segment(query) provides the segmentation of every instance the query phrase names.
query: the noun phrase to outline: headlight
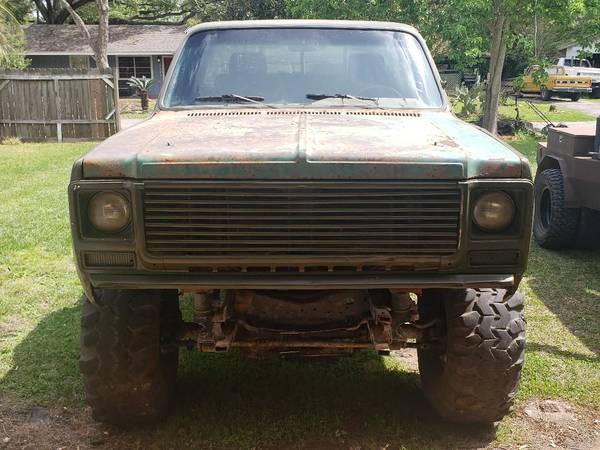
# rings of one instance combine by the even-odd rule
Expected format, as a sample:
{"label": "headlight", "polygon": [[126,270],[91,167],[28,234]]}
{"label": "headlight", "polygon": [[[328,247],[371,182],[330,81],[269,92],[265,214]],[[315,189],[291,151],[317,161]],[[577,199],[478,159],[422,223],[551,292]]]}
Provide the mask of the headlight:
{"label": "headlight", "polygon": [[95,228],[103,232],[112,233],[120,231],[127,226],[130,220],[130,208],[128,200],[121,194],[114,192],[101,192],[94,195],[91,199],[88,205],[88,216],[91,223]]}
{"label": "headlight", "polygon": [[473,219],[476,225],[484,231],[491,232],[496,232],[504,230],[510,226],[513,221],[515,213],[515,206],[511,197],[507,194],[503,192],[489,192],[479,197],[475,204],[473,215]]}

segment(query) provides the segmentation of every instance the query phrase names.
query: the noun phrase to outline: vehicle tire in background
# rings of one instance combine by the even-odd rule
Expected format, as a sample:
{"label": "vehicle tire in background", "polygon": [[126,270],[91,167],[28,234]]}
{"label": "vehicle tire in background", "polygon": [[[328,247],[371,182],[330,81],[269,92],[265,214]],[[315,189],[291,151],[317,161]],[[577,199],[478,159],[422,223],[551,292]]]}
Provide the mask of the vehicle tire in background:
{"label": "vehicle tire in background", "polygon": [[564,203],[564,180],[560,169],[548,169],[537,174],[534,184],[535,205],[533,231],[534,237],[537,243],[544,248],[555,249],[563,248],[573,245],[576,236],[580,212],[579,208],[565,208]]}
{"label": "vehicle tire in background", "polygon": [[551,100],[552,94],[553,93],[546,88],[547,87],[542,86],[540,90],[540,96],[543,101],[547,101]]}
{"label": "vehicle tire in background", "polygon": [[169,348],[162,344],[181,319],[177,291],[103,290],[96,290],[96,305],[84,297],[81,314],[81,343],[80,370],[84,380],[87,403],[91,406],[94,419],[104,422],[120,425],[152,422],[163,416],[167,411],[175,386],[178,362],[178,347]]}
{"label": "vehicle tire in background", "polygon": [[518,293],[509,296],[506,290],[498,289],[465,290],[436,289],[424,291],[419,303],[420,320],[427,321],[440,317],[444,319],[446,342],[441,348],[418,349],[420,375],[424,392],[434,409],[447,421],[462,423],[490,423],[500,420],[510,411],[519,383],[524,358],[525,338],[525,322],[522,314],[524,297]]}
{"label": "vehicle tire in background", "polygon": [[578,102],[581,98],[581,94],[579,93],[573,93],[575,94],[571,94],[571,101],[576,102]]}

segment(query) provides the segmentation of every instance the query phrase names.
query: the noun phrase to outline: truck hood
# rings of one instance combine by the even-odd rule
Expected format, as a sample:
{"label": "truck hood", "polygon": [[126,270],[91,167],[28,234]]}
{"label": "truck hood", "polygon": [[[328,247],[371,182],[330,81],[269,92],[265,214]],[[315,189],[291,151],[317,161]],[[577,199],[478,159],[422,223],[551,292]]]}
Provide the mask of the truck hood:
{"label": "truck hood", "polygon": [[402,112],[368,109],[304,110],[240,108],[183,112],[161,111],[148,120],[107,139],[84,157],[82,163],[83,177],[93,179],[116,178],[149,179],[421,179],[514,178],[528,176],[526,160],[511,148],[484,132],[459,120],[447,112]]}

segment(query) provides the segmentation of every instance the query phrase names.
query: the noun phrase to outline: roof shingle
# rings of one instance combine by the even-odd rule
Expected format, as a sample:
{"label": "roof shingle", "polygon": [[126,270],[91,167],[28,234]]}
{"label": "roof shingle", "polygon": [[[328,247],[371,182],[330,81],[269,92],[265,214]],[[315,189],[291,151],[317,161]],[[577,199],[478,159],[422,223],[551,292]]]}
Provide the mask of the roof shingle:
{"label": "roof shingle", "polygon": [[[185,26],[147,25],[110,25],[108,51],[108,55],[167,55],[175,53],[184,36]],[[27,55],[55,54],[84,55],[94,55],[86,41],[84,36],[76,25],[54,25],[37,24],[24,27]],[[92,37],[97,34],[97,25],[88,25]]]}

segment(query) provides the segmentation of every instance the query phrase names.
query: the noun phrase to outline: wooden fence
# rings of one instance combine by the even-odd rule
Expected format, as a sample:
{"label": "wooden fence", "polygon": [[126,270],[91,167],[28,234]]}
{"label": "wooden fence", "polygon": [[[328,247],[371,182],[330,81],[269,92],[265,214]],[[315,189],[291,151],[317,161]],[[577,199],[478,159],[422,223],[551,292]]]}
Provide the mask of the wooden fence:
{"label": "wooden fence", "polygon": [[15,137],[26,141],[67,140],[102,140],[119,131],[120,125],[118,102],[118,90],[114,71],[58,69],[20,71],[10,70],[0,70],[0,141],[7,138]]}

